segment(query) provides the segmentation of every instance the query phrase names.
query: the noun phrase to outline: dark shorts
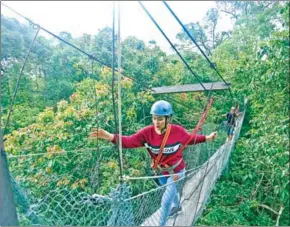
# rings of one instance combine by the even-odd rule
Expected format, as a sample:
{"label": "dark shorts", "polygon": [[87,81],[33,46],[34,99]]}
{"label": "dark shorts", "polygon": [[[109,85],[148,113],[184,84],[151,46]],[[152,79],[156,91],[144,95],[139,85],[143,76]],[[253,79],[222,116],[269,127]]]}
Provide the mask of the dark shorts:
{"label": "dark shorts", "polygon": [[227,135],[228,134],[229,135],[233,135],[234,130],[234,126],[232,125],[228,125]]}

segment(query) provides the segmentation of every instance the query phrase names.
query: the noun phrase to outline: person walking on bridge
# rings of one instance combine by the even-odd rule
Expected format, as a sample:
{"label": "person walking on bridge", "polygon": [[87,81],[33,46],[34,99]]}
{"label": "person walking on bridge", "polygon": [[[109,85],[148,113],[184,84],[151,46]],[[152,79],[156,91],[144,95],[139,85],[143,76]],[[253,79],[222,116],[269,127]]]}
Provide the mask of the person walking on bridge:
{"label": "person walking on bridge", "polygon": [[[191,136],[181,125],[171,124],[171,120],[173,113],[172,105],[169,102],[162,100],[156,102],[152,105],[150,113],[152,116],[152,120],[153,124],[145,127],[141,129],[133,135],[126,136],[122,136],[122,148],[131,148],[146,147],[146,148],[152,159],[152,166],[155,170],[159,169],[164,176],[158,179],[161,185],[168,184],[162,197],[161,206],[161,212],[160,225],[162,226],[166,224],[168,216],[173,216],[182,211],[179,202],[180,199],[177,188],[176,181],[185,178],[185,163],[181,152],[178,152],[184,144],[188,141]],[[90,133],[89,137],[95,137],[109,141],[115,144],[119,135],[113,134],[103,129],[100,128]],[[194,135],[189,144],[196,144],[210,141],[214,139],[218,133],[212,132],[211,134],[207,135],[198,134]]]}
{"label": "person walking on bridge", "polygon": [[[236,127],[236,121],[237,117],[242,113],[238,113],[238,112],[235,107],[231,107],[230,112],[227,113],[222,115],[222,116],[226,117],[227,133],[228,136],[227,141],[229,141],[229,143],[232,139],[235,127]],[[237,109],[239,109],[238,107]]]}

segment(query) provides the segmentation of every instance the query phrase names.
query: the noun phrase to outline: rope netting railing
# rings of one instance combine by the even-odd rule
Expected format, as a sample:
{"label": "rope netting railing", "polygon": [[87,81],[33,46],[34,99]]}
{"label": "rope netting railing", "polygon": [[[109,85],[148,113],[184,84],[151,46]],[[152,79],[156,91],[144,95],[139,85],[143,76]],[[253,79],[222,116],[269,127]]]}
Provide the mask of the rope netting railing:
{"label": "rope netting railing", "polygon": [[[234,145],[239,136],[244,116],[243,114],[237,122],[237,124],[233,138],[231,142],[227,142],[211,153],[207,153],[208,158],[200,162],[197,169],[187,173],[185,178],[179,181],[178,186],[179,195],[181,199],[180,203],[182,208],[182,213],[173,218],[169,218],[166,224],[168,226],[174,225],[177,226],[190,226],[198,219],[207,203],[211,192],[214,187],[217,180],[228,163],[230,154],[234,147]],[[147,192],[128,200],[128,202],[131,201],[136,210],[135,217],[139,217],[139,222],[135,223],[136,225],[149,226],[158,226],[163,215],[160,206],[162,196],[167,185],[157,189]],[[191,149],[198,150],[201,146],[190,146],[185,152],[192,152]],[[200,152],[204,152],[207,150],[200,149]],[[196,153],[192,153],[193,157]],[[152,204],[148,204],[150,200]],[[149,217],[148,214],[152,214]]]}
{"label": "rope netting railing", "polygon": [[[65,151],[55,146],[55,149],[36,154],[31,154],[27,151],[22,155],[8,155],[9,166],[19,221],[20,225],[80,225],[84,226],[125,225],[159,225],[162,214],[161,206],[163,194],[170,185],[159,186],[152,178],[156,179],[161,176],[154,176],[150,166],[151,160],[145,149],[125,149],[123,154],[125,183],[120,185],[120,180],[118,162],[118,154],[113,146],[93,147]],[[167,225],[191,225],[201,213],[202,207],[204,207],[217,178],[228,161],[230,153],[237,138],[242,124],[243,115],[238,120],[232,143],[224,143],[226,139],[226,132],[223,122],[219,125],[213,124],[205,124],[201,132],[205,134],[217,127],[219,134],[216,141],[209,143],[204,143],[188,147],[183,153],[187,168],[185,178],[179,180],[178,185],[179,196],[181,199],[182,213],[174,218],[169,218]]]}

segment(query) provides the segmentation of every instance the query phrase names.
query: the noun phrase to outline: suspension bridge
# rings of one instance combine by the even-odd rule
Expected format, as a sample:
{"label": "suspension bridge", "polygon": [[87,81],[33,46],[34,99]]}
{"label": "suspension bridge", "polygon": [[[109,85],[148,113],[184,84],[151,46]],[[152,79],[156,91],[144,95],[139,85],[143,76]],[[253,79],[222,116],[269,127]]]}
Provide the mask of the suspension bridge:
{"label": "suspension bridge", "polygon": [[[154,183],[154,179],[164,177],[160,175],[150,175],[150,167],[144,169],[147,176],[134,175],[124,168],[122,158],[128,151],[119,147],[119,155],[120,179],[113,178],[116,174],[116,168],[112,161],[110,170],[102,168],[102,163],[110,163],[111,157],[115,156],[115,147],[110,146],[67,151],[55,146],[53,151],[46,153],[26,153],[22,155],[7,155],[4,148],[3,137],[1,133],[1,169],[2,173],[1,182],[1,201],[7,209],[1,211],[1,225],[54,225],[117,226],[159,226],[162,210],[160,206],[162,197],[168,184],[161,186]],[[226,129],[223,121],[220,125],[204,124],[203,133],[209,132],[214,128],[218,129],[220,139],[212,143],[200,144],[187,147],[183,153],[187,168],[185,177],[177,180],[178,190],[182,212],[174,217],[169,217],[166,226],[187,226],[195,223],[209,200],[210,194],[216,182],[228,164],[230,155],[239,136],[246,110],[247,100],[245,100],[242,113],[238,118],[232,141],[226,141]],[[191,68],[141,2],[139,2],[141,6],[172,47],[194,77],[198,80],[200,84],[153,88],[145,88],[155,94],[165,94],[183,92],[196,92],[203,91],[208,92],[207,97],[209,101],[214,90],[229,90],[231,95],[230,84],[226,82],[217,70],[215,66],[200,49],[202,53],[206,58],[211,68],[215,70],[223,82],[209,83],[203,83],[200,78]],[[115,51],[113,45],[113,62],[111,67],[94,56],[69,43],[41,26],[24,17],[37,30],[19,75],[20,79],[30,52],[39,31],[42,30],[46,32],[89,57],[92,61],[112,69],[114,82],[114,72],[118,71],[118,85],[120,85],[121,71],[121,65],[120,58],[118,58],[118,70],[114,68]],[[100,189],[101,175],[107,175],[111,187],[99,194],[93,193]],[[4,130],[5,134],[10,118],[19,83],[18,79]],[[58,162],[62,167],[57,174],[51,173],[51,167]],[[177,20],[186,32],[186,29],[165,1],[165,5]],[[143,155],[144,161],[150,164],[150,156]],[[40,171],[35,169],[36,162],[44,168]],[[87,174],[86,178],[79,179],[79,172]],[[118,110],[120,115],[121,98],[118,98]],[[119,134],[122,135],[122,129],[121,122],[119,122]],[[123,76],[128,77],[134,81],[138,82],[124,72]],[[100,155],[102,150],[106,150],[107,156]],[[61,169],[71,168],[70,174]],[[115,31],[113,26],[113,44],[115,40]],[[71,187],[67,187],[71,181],[75,182]],[[193,37],[189,34],[192,41],[197,44]],[[139,148],[132,152],[142,152]],[[138,191],[135,185],[137,181],[139,186]],[[120,86],[117,95],[120,97]],[[126,161],[130,164],[130,156]],[[120,32],[117,39],[120,42]],[[120,51],[120,43],[117,50]],[[24,177],[28,182],[23,181]]]}

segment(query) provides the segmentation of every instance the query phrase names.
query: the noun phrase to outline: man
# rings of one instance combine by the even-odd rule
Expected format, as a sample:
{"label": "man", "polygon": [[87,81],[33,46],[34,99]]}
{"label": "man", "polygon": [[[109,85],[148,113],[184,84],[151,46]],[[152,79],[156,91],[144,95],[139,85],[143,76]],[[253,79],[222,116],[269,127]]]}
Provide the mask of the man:
{"label": "man", "polygon": [[228,137],[227,140],[230,141],[232,140],[233,133],[236,125],[236,118],[242,113],[237,113],[237,112],[235,108],[236,107],[231,107],[230,112],[227,113],[222,116],[226,116],[227,120],[226,119],[227,125],[227,133]]}
{"label": "man", "polygon": [[[160,224],[161,226],[165,225],[168,216],[173,216],[182,210],[179,204],[179,197],[175,181],[185,178],[185,164],[181,152],[177,153],[191,136],[181,125],[170,124],[171,118],[173,114],[172,106],[169,102],[162,100],[156,102],[152,105],[150,113],[152,116],[153,125],[148,126],[143,128],[133,135],[127,136],[122,136],[122,146],[125,148],[129,148],[146,147],[152,159],[152,166],[160,169],[164,177],[158,179],[161,185],[168,184],[162,197],[161,206],[161,215]],[[97,137],[115,143],[118,136],[110,133],[102,129],[98,129],[90,134],[90,137]],[[214,132],[209,135],[196,134],[188,144],[194,144],[201,143],[213,140],[216,136],[216,132]],[[177,175],[169,176],[168,175],[173,173]]]}

